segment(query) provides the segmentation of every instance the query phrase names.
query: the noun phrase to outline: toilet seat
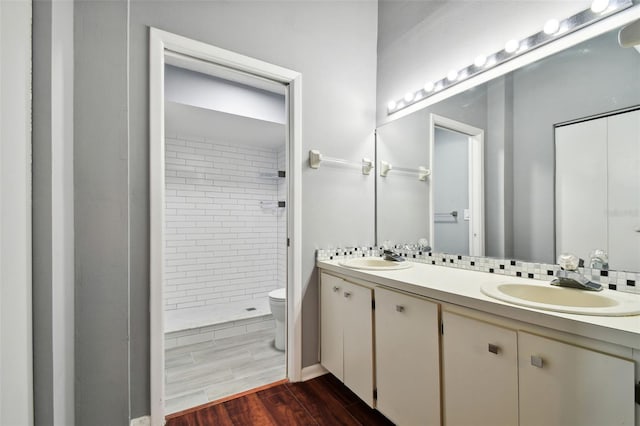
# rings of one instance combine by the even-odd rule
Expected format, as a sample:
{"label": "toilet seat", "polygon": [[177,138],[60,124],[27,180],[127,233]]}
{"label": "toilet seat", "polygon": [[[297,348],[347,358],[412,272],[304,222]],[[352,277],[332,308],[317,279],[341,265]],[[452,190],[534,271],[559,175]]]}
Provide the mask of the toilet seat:
{"label": "toilet seat", "polygon": [[282,287],[284,288],[280,288],[273,290],[268,294],[269,298],[275,301],[285,301],[286,299],[286,288]]}

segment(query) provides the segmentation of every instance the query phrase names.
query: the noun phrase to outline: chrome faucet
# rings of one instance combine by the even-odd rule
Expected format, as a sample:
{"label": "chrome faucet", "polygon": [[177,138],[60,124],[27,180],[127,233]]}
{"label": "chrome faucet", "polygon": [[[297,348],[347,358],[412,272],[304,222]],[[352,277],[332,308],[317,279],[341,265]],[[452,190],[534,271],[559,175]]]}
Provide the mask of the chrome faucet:
{"label": "chrome faucet", "polygon": [[569,254],[561,254],[558,259],[558,263],[561,268],[556,274],[556,278],[552,280],[550,284],[555,286],[575,288],[584,290],[595,291],[601,291],[604,287],[600,284],[592,281],[585,277],[578,269],[579,267],[583,266],[583,260]]}
{"label": "chrome faucet", "polygon": [[405,260],[405,258],[400,254],[394,251],[395,250],[384,249],[383,254],[384,261],[385,260],[393,261],[400,262],[406,261]]}

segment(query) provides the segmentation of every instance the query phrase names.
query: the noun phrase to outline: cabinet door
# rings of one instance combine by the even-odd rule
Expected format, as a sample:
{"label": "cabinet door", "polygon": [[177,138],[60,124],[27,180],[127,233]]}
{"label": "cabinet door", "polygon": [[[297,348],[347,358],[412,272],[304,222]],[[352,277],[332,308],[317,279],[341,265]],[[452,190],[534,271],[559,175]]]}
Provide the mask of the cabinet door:
{"label": "cabinet door", "polygon": [[470,425],[479,426],[483,425],[492,426],[500,425],[511,426],[518,424],[517,333],[512,330],[447,312],[443,312],[443,325],[442,348],[444,408],[443,416],[445,425],[459,426]]}
{"label": "cabinet door", "polygon": [[553,426],[578,425],[582,426],[625,425],[633,426],[634,422],[634,364],[630,361],[523,332],[518,332],[519,356],[518,365],[520,388],[520,426]]}
{"label": "cabinet door", "polygon": [[351,283],[345,281],[343,296],[343,335],[344,349],[343,353],[344,367],[344,384],[372,408],[374,404],[373,395],[373,326],[372,293],[371,289]]}
{"label": "cabinet door", "polygon": [[375,292],[376,307],[375,312],[377,409],[397,425],[440,425],[440,379],[439,328],[438,305],[425,300],[376,287]]}
{"label": "cabinet door", "polygon": [[343,329],[342,306],[344,304],[342,295],[344,290],[345,281],[341,279],[325,273],[321,273],[320,286],[320,356],[321,364],[329,371],[342,381],[344,380],[343,369]]}

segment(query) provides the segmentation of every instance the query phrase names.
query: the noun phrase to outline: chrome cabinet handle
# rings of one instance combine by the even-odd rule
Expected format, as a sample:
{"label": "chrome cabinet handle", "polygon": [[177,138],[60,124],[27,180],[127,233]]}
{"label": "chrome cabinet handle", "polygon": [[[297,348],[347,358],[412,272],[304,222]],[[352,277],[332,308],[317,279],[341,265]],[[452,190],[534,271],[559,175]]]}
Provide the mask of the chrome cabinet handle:
{"label": "chrome cabinet handle", "polygon": [[533,355],[531,357],[531,365],[538,368],[543,368],[543,364],[544,364],[543,360],[541,356],[537,356]]}
{"label": "chrome cabinet handle", "polygon": [[345,292],[344,295],[345,298],[349,298],[351,296],[351,292]]}
{"label": "chrome cabinet handle", "polygon": [[497,354],[500,352],[500,349],[498,345],[488,343],[488,350],[490,353]]}
{"label": "chrome cabinet handle", "polygon": [[396,305],[396,311],[401,313],[405,311],[405,307],[401,305]]}
{"label": "chrome cabinet handle", "polygon": [[333,291],[336,292],[340,290],[341,289],[337,286],[333,286]]}

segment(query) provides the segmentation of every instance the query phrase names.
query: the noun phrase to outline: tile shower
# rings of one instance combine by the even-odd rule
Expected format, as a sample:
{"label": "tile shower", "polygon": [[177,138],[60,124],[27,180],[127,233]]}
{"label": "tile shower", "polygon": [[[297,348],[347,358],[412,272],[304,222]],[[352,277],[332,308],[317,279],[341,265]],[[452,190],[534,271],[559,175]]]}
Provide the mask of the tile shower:
{"label": "tile shower", "polygon": [[[164,290],[167,411],[171,412],[244,390],[236,388],[252,384],[237,385],[229,376],[229,365],[220,364],[221,370],[210,374],[209,382],[200,380],[192,385],[172,385],[172,380],[180,375],[169,370],[176,365],[189,377],[190,362],[213,364],[205,357],[225,357],[225,349],[237,349],[246,343],[249,348],[233,354],[238,368],[247,376],[250,363],[270,359],[269,368],[276,366],[275,371],[259,380],[277,380],[285,377],[284,355],[271,347],[276,327],[269,308],[268,292],[286,286],[286,209],[278,202],[286,199],[286,185],[282,173],[285,163],[284,144],[279,150],[174,136],[167,136],[165,148],[165,256]],[[261,370],[268,366],[256,365]]]}

